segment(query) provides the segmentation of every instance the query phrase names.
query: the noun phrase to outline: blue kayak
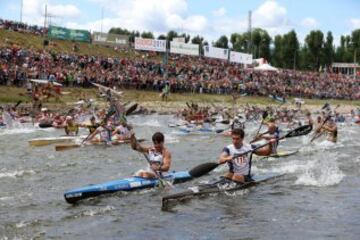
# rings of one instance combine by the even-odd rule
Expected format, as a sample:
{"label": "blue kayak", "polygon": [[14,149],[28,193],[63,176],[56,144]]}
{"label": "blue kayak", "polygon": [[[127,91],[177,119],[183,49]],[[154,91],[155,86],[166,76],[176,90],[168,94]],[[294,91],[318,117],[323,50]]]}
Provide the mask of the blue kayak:
{"label": "blue kayak", "polygon": [[[128,177],[130,178],[121,179],[107,182],[99,184],[94,184],[90,185],[80,188],[71,190],[64,193],[65,200],[69,203],[75,203],[80,200],[97,196],[108,193],[112,193],[120,191],[132,191],[140,189],[149,188],[153,188],[159,184],[159,179],[147,179],[140,177]],[[170,181],[174,184],[181,183],[192,179],[188,171],[182,171],[178,172],[173,172],[169,173],[162,178],[165,180]]]}

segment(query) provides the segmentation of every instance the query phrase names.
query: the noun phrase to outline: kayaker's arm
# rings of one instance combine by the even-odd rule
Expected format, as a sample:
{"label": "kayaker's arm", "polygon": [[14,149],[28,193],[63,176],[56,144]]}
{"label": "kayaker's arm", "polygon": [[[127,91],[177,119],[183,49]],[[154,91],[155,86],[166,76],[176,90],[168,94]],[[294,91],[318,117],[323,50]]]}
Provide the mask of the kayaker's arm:
{"label": "kayaker's arm", "polygon": [[224,150],[221,154],[218,161],[219,164],[222,164],[228,161],[231,161],[232,159],[231,155],[230,157],[229,154],[224,148]]}
{"label": "kayaker's arm", "polygon": [[148,153],[149,149],[149,148],[141,146],[138,142],[136,138],[134,133],[132,133],[130,139],[130,141],[132,149],[143,153]]}
{"label": "kayaker's arm", "polygon": [[166,149],[163,155],[164,156],[163,160],[163,164],[159,165],[152,165],[153,170],[158,171],[166,172],[169,171],[171,164],[171,153],[168,151]]}

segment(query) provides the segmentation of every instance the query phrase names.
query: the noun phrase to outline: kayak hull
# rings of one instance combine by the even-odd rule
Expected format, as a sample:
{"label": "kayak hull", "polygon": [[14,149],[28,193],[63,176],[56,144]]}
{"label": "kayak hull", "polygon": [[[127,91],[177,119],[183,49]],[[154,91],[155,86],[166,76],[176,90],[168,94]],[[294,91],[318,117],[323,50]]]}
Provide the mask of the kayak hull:
{"label": "kayak hull", "polygon": [[56,137],[40,138],[32,139],[28,141],[30,146],[34,146],[36,147],[50,145],[50,144],[65,143],[73,142],[82,138],[84,138],[80,136],[64,136],[60,137]]}
{"label": "kayak hull", "polygon": [[173,203],[177,201],[187,199],[196,196],[200,196],[207,195],[215,193],[228,192],[232,192],[249,188],[257,185],[261,183],[276,179],[284,175],[282,174],[267,174],[269,175],[257,176],[253,176],[252,180],[248,182],[242,183],[236,183],[230,180],[224,178],[220,180],[208,184],[204,184],[197,186],[189,188],[190,190],[185,191],[169,195],[162,198],[162,209],[167,209],[170,203]]}
{"label": "kayak hull", "polygon": [[[107,182],[99,184],[91,185],[76,189],[68,191],[64,193],[64,197],[66,201],[71,204],[76,203],[77,201],[105,194],[117,192],[122,191],[131,191],[148,188],[153,188],[159,184],[159,179],[147,179],[140,177],[131,177]],[[170,173],[163,177],[163,179],[171,181],[175,184],[191,180],[192,178],[188,171],[182,171],[178,172],[174,172]]]}

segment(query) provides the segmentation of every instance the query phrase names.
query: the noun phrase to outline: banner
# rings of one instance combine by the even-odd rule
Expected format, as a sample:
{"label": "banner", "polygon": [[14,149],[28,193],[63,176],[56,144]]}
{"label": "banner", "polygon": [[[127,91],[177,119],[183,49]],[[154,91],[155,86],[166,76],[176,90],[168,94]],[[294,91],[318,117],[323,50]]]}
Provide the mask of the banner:
{"label": "banner", "polygon": [[178,42],[185,43],[185,38],[183,37],[179,37],[177,38],[173,38],[172,42],[173,41],[174,42]]}
{"label": "banner", "polygon": [[69,40],[79,41],[86,42],[90,42],[91,39],[90,32],[85,30],[79,30],[64,28],[63,27],[49,26],[48,31],[48,35],[49,37],[54,39]]}
{"label": "banner", "polygon": [[228,60],[229,50],[227,49],[219,48],[208,46],[204,46],[204,55],[205,57],[214,58],[222,59],[224,60]]}
{"label": "banner", "polygon": [[129,45],[129,38],[127,35],[111,34],[96,32],[94,32],[93,35],[93,43],[102,45],[111,46],[128,47]]}
{"label": "banner", "polygon": [[233,62],[245,64],[252,64],[253,61],[252,56],[251,54],[247,54],[233,51],[230,51],[230,61]]}
{"label": "banner", "polygon": [[170,53],[174,53],[188,55],[199,56],[199,45],[197,44],[187,44],[180,42],[179,42],[174,41],[170,42]]}
{"label": "banner", "polygon": [[152,51],[165,52],[166,50],[166,40],[147,39],[139,38],[135,38],[135,49],[138,50]]}

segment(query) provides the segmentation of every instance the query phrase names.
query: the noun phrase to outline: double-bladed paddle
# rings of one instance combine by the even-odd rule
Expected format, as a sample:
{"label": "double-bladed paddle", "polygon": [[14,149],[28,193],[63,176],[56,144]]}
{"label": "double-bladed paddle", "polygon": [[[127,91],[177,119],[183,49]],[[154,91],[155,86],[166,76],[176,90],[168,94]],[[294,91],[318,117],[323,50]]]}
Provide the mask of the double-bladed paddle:
{"label": "double-bladed paddle", "polygon": [[[331,117],[331,115],[327,116],[323,122],[320,126],[320,127],[317,128],[317,131],[321,130],[321,129],[325,124]],[[310,141],[311,144],[315,139],[316,139],[322,135],[322,132],[317,132],[312,138]]]}
{"label": "double-bladed paddle", "polygon": [[[209,163],[204,163],[197,166],[193,168],[189,171],[189,173],[193,178],[197,178],[202,176],[208,173],[217,167],[222,164],[215,162],[207,162]],[[284,139],[287,138],[296,137],[306,135],[312,131],[312,126],[310,125],[304,125],[288,132],[287,134],[277,139],[278,140]],[[246,151],[240,154],[234,156],[233,158],[237,158],[238,157],[255,151],[271,143],[269,142],[266,143],[248,151]]]}

